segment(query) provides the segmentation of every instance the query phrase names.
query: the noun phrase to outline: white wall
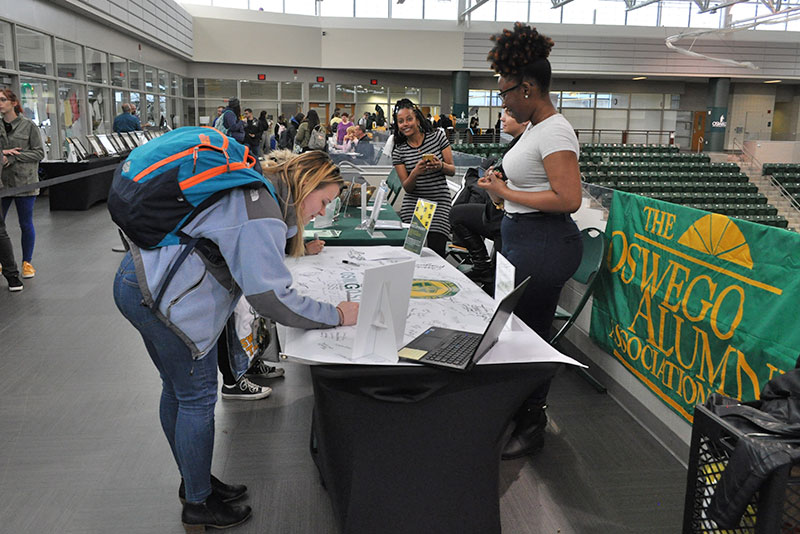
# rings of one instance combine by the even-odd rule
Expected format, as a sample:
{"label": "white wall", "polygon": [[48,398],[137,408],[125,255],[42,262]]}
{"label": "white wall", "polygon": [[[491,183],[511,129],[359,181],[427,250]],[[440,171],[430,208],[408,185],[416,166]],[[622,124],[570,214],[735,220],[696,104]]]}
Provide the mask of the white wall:
{"label": "white wall", "polygon": [[739,83],[731,86],[731,93],[728,105],[728,124],[724,146],[727,151],[740,147],[743,142],[749,140],[771,140],[771,125],[773,118],[776,88],[772,85]]}

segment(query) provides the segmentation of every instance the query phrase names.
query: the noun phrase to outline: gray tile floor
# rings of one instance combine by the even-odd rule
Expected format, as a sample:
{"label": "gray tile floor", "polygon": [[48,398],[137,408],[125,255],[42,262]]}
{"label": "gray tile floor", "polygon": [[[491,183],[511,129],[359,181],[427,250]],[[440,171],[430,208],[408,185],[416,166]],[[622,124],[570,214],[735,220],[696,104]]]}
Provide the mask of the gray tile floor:
{"label": "gray tile floor", "polygon": [[[158,423],[159,380],[138,336],[114,308],[111,289],[114,271],[122,256],[110,250],[119,243],[104,204],[85,212],[49,212],[47,198],[40,198],[36,207],[37,244],[33,262],[38,271],[22,293],[12,295],[0,281],[0,534],[181,533],[177,472]],[[550,396],[551,423],[545,449],[533,458],[502,463],[500,487],[503,531],[510,534],[680,533],[686,470],[608,396],[599,395],[573,373],[564,371],[555,379]],[[214,472],[225,480],[247,484],[255,514],[248,523],[230,531],[238,534],[265,533],[331,534],[337,532],[330,503],[307,450],[313,396],[307,368],[288,363],[286,378],[273,381],[274,391],[270,398],[259,402],[219,402]],[[19,255],[16,214],[12,209],[7,224]]]}

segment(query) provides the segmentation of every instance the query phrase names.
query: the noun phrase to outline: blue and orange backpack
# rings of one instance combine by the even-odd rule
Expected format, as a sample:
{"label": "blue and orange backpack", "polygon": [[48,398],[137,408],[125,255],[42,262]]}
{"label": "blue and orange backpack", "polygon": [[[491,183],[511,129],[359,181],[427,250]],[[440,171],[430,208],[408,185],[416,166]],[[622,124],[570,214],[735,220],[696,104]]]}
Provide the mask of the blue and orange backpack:
{"label": "blue and orange backpack", "polygon": [[240,187],[258,188],[264,187],[276,198],[273,184],[254,168],[256,160],[247,147],[226,136],[216,129],[208,127],[181,127],[156,138],[133,150],[115,172],[108,199],[108,206],[112,219],[129,239],[141,248],[150,249],[187,242],[187,236],[182,235],[181,230],[194,216],[212,204],[228,191]]}
{"label": "blue and orange backpack", "polygon": [[[182,127],[160,136],[133,150],[115,172],[108,199],[108,208],[112,219],[129,240],[140,248],[151,249],[178,244],[186,245],[161,283],[161,289],[150,308],[157,309],[168,285],[182,263],[194,249],[206,241],[183,234],[180,230],[197,215],[233,188],[266,188],[277,202],[275,190],[271,182],[255,169],[256,161],[248,148],[213,128],[207,127]],[[212,249],[216,246],[209,242],[204,246]]]}

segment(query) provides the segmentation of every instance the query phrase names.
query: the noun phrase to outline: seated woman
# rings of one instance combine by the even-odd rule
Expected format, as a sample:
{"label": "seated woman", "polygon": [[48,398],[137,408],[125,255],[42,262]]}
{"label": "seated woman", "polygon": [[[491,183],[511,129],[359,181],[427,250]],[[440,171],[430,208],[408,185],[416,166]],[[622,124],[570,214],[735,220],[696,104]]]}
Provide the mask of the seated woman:
{"label": "seated woman", "polygon": [[[494,278],[494,263],[488,254],[483,239],[493,239],[495,250],[501,250],[500,222],[503,217],[503,211],[495,206],[485,191],[474,182],[467,185],[464,192],[469,195],[463,203],[457,199],[451,209],[450,218],[453,235],[453,241],[467,249],[473,266],[472,270],[466,273],[468,277],[477,282],[489,285]],[[504,110],[500,120],[503,126],[503,131],[515,137],[506,149],[511,149],[525,130],[529,122],[519,123]],[[498,161],[486,171],[490,173],[496,170],[502,174],[501,160]]]}
{"label": "seated woman", "polygon": [[159,290],[165,273],[187,247],[181,243],[152,250],[142,249],[131,243],[115,277],[114,296],[117,307],[139,332],[162,380],[160,422],[183,480],[178,494],[183,501],[182,521],[187,532],[203,532],[205,527],[228,528],[249,519],[251,507],[228,504],[245,496],[246,486],[225,484],[211,475],[214,438],[214,410],[217,399],[217,339],[241,294],[259,314],[286,325],[311,329],[355,324],[359,305],[344,301],[335,306],[297,293],[292,287],[292,276],[284,262],[286,245],[293,257],[304,254],[302,227],[314,214],[323,213],[326,206],[339,194],[343,182],[338,169],[323,151],[308,151],[282,164],[268,165],[264,172],[274,182],[278,201],[265,189],[230,189],[181,229],[190,238],[203,238],[206,244],[187,256],[164,291],[161,305],[155,310],[146,305]]}
{"label": "seated woman", "polygon": [[343,138],[343,143],[336,146],[343,152],[354,152],[356,143],[358,138],[356,133],[358,126],[351,126],[346,129],[346,132]]}

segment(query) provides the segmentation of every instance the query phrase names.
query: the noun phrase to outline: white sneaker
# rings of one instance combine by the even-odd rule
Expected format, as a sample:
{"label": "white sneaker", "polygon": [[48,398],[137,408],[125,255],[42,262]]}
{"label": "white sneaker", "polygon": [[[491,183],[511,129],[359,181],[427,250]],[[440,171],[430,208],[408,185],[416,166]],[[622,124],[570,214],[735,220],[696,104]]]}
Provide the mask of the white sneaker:
{"label": "white sneaker", "polygon": [[223,399],[236,400],[258,400],[268,397],[272,391],[271,387],[261,386],[252,382],[243,376],[239,379],[235,385],[231,386],[223,385],[221,395]]}

